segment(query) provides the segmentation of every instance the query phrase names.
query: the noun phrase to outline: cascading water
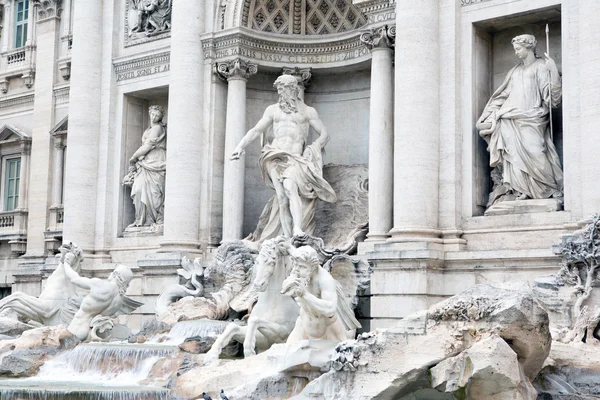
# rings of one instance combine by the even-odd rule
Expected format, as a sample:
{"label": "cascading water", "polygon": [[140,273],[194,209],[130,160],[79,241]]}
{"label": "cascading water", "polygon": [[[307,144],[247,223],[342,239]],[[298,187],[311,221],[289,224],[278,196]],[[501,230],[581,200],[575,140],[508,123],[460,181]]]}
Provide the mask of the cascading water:
{"label": "cascading water", "polygon": [[186,338],[198,336],[203,337],[216,337],[221,334],[230,322],[228,321],[223,321],[204,319],[199,320],[183,321],[176,324],[172,327],[169,333],[161,336],[150,339],[147,343],[167,345],[177,345],[183,342]]}
{"label": "cascading water", "polygon": [[20,379],[8,379],[0,380],[0,400],[40,399],[47,400],[61,399],[66,400],[90,399],[103,400],[126,400],[167,399],[167,390],[159,386],[153,386],[147,381],[155,364],[160,360],[176,358],[179,349],[175,346],[159,345],[161,346],[118,343],[90,343],[80,345],[73,349],[69,350],[46,362],[35,377]]}

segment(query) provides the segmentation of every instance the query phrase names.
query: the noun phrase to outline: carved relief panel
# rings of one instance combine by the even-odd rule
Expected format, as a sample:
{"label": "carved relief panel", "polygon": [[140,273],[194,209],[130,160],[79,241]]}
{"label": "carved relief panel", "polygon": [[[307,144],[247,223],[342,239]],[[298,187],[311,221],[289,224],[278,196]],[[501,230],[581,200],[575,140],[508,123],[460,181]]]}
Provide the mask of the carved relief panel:
{"label": "carved relief panel", "polygon": [[125,47],[171,36],[170,35],[171,29],[172,0],[125,0]]}

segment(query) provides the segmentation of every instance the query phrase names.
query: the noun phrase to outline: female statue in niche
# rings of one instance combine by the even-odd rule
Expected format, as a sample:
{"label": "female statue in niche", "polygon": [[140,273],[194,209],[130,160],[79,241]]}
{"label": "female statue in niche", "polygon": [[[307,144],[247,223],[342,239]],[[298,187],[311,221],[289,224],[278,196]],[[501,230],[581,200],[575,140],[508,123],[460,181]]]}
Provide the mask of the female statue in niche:
{"label": "female statue in niche", "polygon": [[558,198],[563,196],[563,176],[559,158],[551,136],[549,115],[550,107],[555,107],[560,103],[562,94],[561,81],[555,61],[546,54],[544,59],[536,57],[535,48],[537,43],[534,35],[521,35],[511,39],[514,50],[520,62],[510,70],[501,86],[492,95],[476,125],[482,138],[486,140],[490,154],[490,166],[497,169],[494,190],[490,195],[488,207],[498,202],[506,200],[515,200]]}
{"label": "female statue in niche", "polygon": [[163,107],[155,105],[149,108],[150,126],[142,135],[142,146],[136,150],[130,159],[129,171],[123,180],[123,184],[131,187],[131,196],[135,209],[135,221],[126,228],[126,232],[147,230],[139,227],[148,227],[151,232],[162,232],[164,218],[165,180],[166,170],[166,139],[167,127],[163,120],[165,114]]}

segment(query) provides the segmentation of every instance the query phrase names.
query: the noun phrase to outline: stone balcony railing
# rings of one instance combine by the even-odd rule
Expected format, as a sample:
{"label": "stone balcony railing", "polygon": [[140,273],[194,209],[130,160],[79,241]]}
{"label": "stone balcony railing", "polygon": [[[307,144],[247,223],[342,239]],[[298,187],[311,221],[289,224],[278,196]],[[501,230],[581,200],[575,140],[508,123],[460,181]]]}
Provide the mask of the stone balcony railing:
{"label": "stone balcony railing", "polygon": [[11,251],[18,254],[24,253],[26,249],[27,221],[28,212],[25,210],[13,210],[15,211],[0,212],[0,240],[7,240],[11,247]]}
{"label": "stone balcony railing", "polygon": [[57,252],[59,247],[62,242],[63,225],[64,217],[64,209],[63,205],[57,205],[49,208],[49,214],[48,225],[47,229],[44,233],[46,246],[46,250],[50,252]]}
{"label": "stone balcony railing", "polygon": [[26,86],[29,88],[33,85],[35,70],[35,46],[28,45],[17,49],[12,49],[8,51],[0,53],[0,92],[5,93],[8,91],[9,83],[10,79],[17,78],[22,78]]}

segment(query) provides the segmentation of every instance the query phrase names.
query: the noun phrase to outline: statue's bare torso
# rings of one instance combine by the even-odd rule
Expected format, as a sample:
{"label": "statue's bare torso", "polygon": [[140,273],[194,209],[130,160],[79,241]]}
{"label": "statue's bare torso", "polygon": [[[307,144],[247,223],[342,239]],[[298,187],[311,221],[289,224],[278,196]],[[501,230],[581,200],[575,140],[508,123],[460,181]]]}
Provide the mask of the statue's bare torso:
{"label": "statue's bare torso", "polygon": [[301,155],[307,140],[309,128],[309,119],[304,109],[309,108],[305,105],[298,102],[298,112],[286,113],[276,104],[269,107],[268,111],[271,115],[273,123],[273,128],[274,138],[271,144],[272,147],[288,152],[292,154]]}

